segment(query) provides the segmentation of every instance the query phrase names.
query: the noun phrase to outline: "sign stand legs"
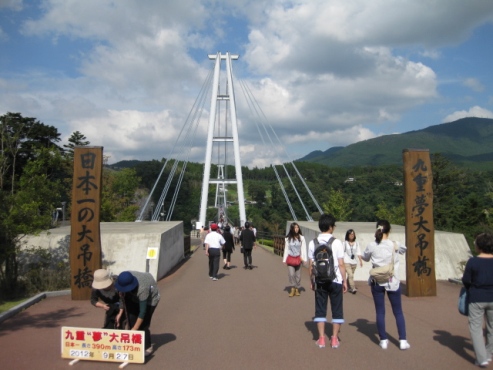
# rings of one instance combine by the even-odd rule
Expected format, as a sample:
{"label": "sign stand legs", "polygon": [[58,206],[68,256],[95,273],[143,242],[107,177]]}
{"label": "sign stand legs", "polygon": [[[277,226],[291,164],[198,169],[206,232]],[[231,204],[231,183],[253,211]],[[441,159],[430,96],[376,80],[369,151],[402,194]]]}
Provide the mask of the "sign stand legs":
{"label": "sign stand legs", "polygon": [[[81,360],[79,359],[75,359],[69,362],[70,367],[71,366],[72,366],[79,362]],[[118,368],[121,369],[125,368],[129,363],[130,362],[123,362],[125,363],[121,363]]]}

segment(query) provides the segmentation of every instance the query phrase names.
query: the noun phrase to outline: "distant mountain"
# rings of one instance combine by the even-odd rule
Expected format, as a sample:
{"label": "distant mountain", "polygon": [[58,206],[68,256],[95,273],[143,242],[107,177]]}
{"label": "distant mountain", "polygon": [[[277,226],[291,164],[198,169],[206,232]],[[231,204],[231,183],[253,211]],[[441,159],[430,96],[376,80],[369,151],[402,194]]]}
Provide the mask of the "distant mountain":
{"label": "distant mountain", "polygon": [[364,166],[370,165],[377,166],[389,164],[402,164],[402,149],[428,149],[431,154],[440,153],[458,165],[484,169],[488,168],[493,169],[493,119],[481,118],[465,118],[453,122],[436,125],[423,129],[399,134],[387,135],[359,142],[343,147],[336,147],[323,151],[315,151],[298,160],[303,161],[323,164],[333,167],[341,167]]}
{"label": "distant mountain", "polygon": [[142,162],[138,160],[122,160],[122,161],[112,164],[107,165],[107,167],[117,170],[125,168],[130,168],[134,167],[140,163]]}

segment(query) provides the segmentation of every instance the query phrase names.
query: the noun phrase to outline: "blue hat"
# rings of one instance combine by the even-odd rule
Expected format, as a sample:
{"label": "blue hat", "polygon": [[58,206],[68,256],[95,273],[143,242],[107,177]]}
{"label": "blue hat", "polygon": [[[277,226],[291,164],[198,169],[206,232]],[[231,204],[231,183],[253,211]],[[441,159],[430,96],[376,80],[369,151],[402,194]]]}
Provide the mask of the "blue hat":
{"label": "blue hat", "polygon": [[138,281],[136,277],[132,275],[129,271],[125,271],[120,274],[119,275],[117,280],[115,284],[116,289],[120,292],[126,293],[131,291],[135,289],[138,285]]}

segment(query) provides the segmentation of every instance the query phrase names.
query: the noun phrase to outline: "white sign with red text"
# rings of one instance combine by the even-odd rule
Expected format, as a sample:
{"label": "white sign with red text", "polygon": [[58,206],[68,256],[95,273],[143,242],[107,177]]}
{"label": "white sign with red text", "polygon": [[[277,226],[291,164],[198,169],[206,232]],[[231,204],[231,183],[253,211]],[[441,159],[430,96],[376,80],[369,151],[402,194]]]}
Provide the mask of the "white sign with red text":
{"label": "white sign with red text", "polygon": [[61,346],[62,358],[84,360],[134,363],[145,363],[145,358],[144,352],[145,344],[145,338],[144,331],[117,330],[94,328],[62,327],[61,332]]}

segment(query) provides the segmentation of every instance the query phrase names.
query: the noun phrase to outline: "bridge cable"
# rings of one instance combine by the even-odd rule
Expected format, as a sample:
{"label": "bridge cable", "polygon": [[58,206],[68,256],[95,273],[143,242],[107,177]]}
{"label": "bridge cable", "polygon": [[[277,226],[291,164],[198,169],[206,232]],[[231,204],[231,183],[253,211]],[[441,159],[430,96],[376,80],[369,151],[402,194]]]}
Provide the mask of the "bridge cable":
{"label": "bridge cable", "polygon": [[[204,92],[206,91],[206,87],[210,86],[210,82],[212,78],[213,73],[214,72],[210,71],[203,84],[201,90],[190,111],[184,124],[181,129],[176,141],[174,142],[173,146],[169,152],[168,157],[162,167],[157,179],[156,180],[153,187],[150,192],[146,201],[137,220],[138,221],[142,221],[145,213],[152,198],[152,196],[161,178],[168,163],[170,158],[172,157],[176,147],[179,142],[182,135],[193,112],[197,112],[197,104],[203,100]],[[152,219],[153,221],[157,220],[155,218],[156,212],[153,213]],[[161,202],[157,204],[162,204]]]}
{"label": "bridge cable", "polygon": [[[284,169],[288,179],[290,182],[306,214],[307,220],[312,221],[312,219],[306,208],[304,203],[298,191],[291,178],[291,177],[284,164],[281,164]],[[267,129],[266,125],[260,120],[262,127],[270,141],[273,146],[276,146],[272,138]],[[251,91],[247,88],[249,87],[241,83],[242,88],[246,89],[245,95],[252,97]],[[260,116],[257,111],[257,106],[260,110],[260,107],[253,96],[252,100],[252,104],[255,103],[255,110],[257,113],[257,117],[261,117]],[[279,147],[283,147],[279,139]],[[264,136],[260,133],[261,137]],[[284,186],[281,184],[282,188]]]}
{"label": "bridge cable", "polygon": [[[293,160],[289,156],[285,149],[285,148],[274,129],[268,122],[267,117],[251,92],[250,91],[250,95],[255,102],[256,105],[262,114],[263,117],[265,118],[266,124],[270,129],[277,140],[279,146],[282,150],[295,170],[295,171],[315,205],[321,214],[323,212],[308,186],[303,178],[300,173]],[[307,215],[308,220],[312,221],[311,217],[308,213],[300,197],[299,198]],[[249,89],[247,84],[245,89]],[[295,188],[293,189],[297,192]],[[288,176],[289,178],[289,173]],[[270,139],[270,135],[269,136]]]}

